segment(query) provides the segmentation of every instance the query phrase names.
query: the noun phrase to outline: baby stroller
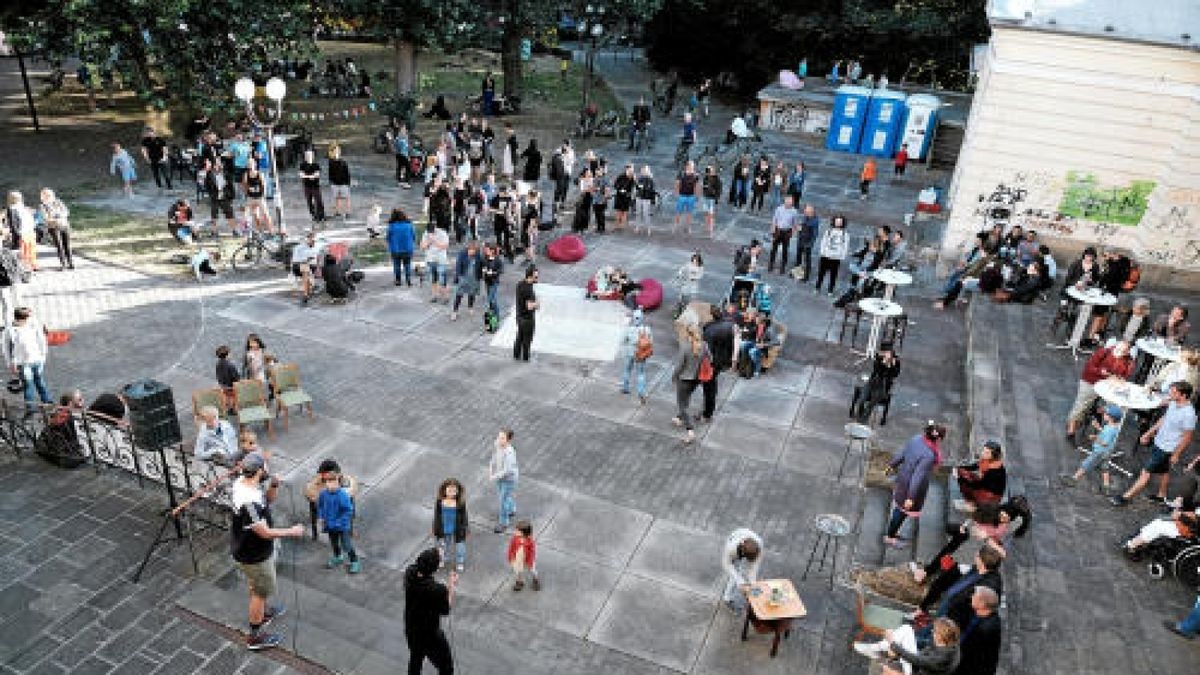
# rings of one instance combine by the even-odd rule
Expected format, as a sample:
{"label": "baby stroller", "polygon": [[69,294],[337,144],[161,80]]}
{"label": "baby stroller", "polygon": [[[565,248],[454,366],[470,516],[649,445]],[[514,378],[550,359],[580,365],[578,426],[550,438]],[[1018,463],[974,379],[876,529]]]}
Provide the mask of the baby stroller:
{"label": "baby stroller", "polygon": [[734,275],[731,285],[727,298],[739,311],[744,311],[750,307],[755,307],[758,311],[769,315],[773,309],[772,292],[770,286],[759,277],[752,275]]}

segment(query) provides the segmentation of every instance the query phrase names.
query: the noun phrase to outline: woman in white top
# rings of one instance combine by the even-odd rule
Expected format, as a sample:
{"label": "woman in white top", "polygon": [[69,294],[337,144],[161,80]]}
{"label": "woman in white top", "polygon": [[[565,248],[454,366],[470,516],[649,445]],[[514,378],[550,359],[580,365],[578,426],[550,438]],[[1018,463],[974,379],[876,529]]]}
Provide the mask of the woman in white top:
{"label": "woman in white top", "polygon": [[449,304],[450,296],[448,281],[448,258],[449,236],[447,231],[437,227],[430,226],[423,235],[420,246],[425,253],[425,263],[431,279],[431,302],[436,303],[440,298],[444,303]]}
{"label": "woman in white top", "polygon": [[69,209],[56,195],[52,189],[44,187],[40,194],[41,199],[40,212],[47,229],[47,233],[55,247],[62,270],[74,268],[70,243]]}
{"label": "woman in white top", "polygon": [[1185,381],[1192,385],[1194,391],[1200,391],[1200,351],[1194,348],[1182,348],[1179,361],[1170,363],[1151,376],[1147,383],[1147,389],[1160,391],[1165,394],[1173,383],[1179,381]]}
{"label": "woman in white top", "polygon": [[689,261],[678,270],[676,276],[680,289],[679,310],[682,311],[686,306],[699,292],[699,283],[705,273],[701,255],[698,251],[693,253]]}
{"label": "woman in white top", "polygon": [[834,218],[820,239],[818,274],[814,292],[819,292],[821,284],[827,273],[829,274],[828,295],[833,295],[840,264],[847,257],[849,245],[849,236],[845,229],[846,223],[844,216],[839,215]]}
{"label": "woman in white top", "polygon": [[17,191],[11,191],[7,197],[7,207],[4,213],[4,221],[8,229],[4,237],[6,245],[10,237],[14,242],[13,247],[19,246],[21,262],[28,271],[37,271],[36,246],[36,227],[33,213],[24,203],[22,194]]}

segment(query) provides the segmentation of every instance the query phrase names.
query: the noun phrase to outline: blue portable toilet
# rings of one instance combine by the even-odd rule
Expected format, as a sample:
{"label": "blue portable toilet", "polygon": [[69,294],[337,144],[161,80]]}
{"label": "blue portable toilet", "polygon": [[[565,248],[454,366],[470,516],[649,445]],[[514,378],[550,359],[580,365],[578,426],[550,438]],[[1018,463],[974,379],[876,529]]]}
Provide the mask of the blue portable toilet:
{"label": "blue portable toilet", "polygon": [[927,156],[936,126],[941,104],[939,97],[925,94],[916,94],[909,97],[906,103],[907,111],[907,116],[904,124],[900,131],[897,148],[902,144],[907,144],[909,160],[922,161]]}
{"label": "blue portable toilet", "polygon": [[858,151],[863,154],[891,158],[895,151],[904,117],[906,94],[891,90],[876,90],[869,105]]}
{"label": "blue portable toilet", "polygon": [[833,109],[830,120],[826,144],[827,149],[844,152],[857,152],[871,97],[871,90],[853,85],[843,85],[836,90]]}

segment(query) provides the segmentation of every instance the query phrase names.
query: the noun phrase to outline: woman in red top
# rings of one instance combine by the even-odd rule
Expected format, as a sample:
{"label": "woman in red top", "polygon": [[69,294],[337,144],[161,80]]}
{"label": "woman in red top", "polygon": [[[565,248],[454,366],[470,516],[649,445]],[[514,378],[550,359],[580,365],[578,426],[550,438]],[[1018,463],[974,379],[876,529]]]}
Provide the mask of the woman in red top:
{"label": "woman in red top", "polygon": [[904,143],[894,156],[894,176],[903,176],[905,173],[906,166],[909,156],[907,143]]}
{"label": "woman in red top", "polygon": [[1076,398],[1068,417],[1066,432],[1068,440],[1073,443],[1078,425],[1097,397],[1093,387],[1099,381],[1113,377],[1124,380],[1130,376],[1134,363],[1130,355],[1130,342],[1120,341],[1110,348],[1098,349],[1085,364],[1079,383]]}

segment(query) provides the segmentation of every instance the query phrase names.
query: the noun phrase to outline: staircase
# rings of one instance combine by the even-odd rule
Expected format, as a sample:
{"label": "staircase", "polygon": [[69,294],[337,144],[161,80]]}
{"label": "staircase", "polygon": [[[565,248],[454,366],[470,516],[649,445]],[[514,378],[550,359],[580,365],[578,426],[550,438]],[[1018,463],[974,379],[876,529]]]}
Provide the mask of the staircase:
{"label": "staircase", "polygon": [[962,121],[954,120],[940,121],[936,128],[928,160],[928,167],[937,169],[954,170],[965,135],[965,125]]}

